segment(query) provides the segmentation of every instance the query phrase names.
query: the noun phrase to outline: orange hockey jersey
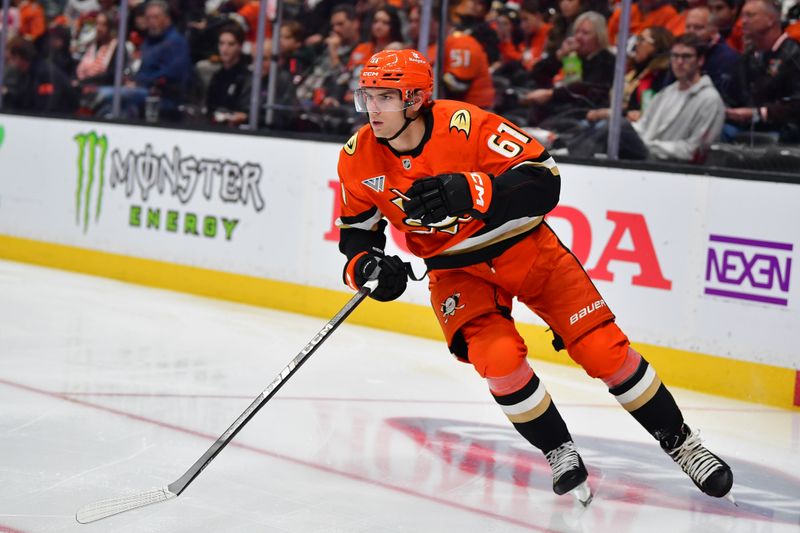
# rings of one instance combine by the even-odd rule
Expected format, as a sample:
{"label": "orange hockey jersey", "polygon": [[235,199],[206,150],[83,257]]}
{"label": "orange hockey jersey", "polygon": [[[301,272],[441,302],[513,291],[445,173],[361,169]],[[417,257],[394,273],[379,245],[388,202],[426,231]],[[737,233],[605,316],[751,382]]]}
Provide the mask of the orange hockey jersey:
{"label": "orange hockey jersey", "polygon": [[495,90],[491,76],[488,58],[482,46],[473,36],[460,32],[454,32],[445,41],[444,69],[443,74],[446,80],[449,75],[461,82],[468,83],[468,87],[461,98],[466,102],[484,108],[493,107],[495,98]]}
{"label": "orange hockey jersey", "polygon": [[352,228],[375,231],[383,228],[378,223],[384,218],[405,234],[408,247],[413,254],[426,259],[438,257],[463,256],[528,232],[541,222],[542,217],[508,210],[494,222],[490,220],[483,221],[466,216],[443,221],[434,228],[422,227],[419,221],[407,217],[403,209],[404,194],[416,179],[445,173],[479,171],[496,176],[515,168],[531,164],[550,177],[559,175],[553,160],[540,144],[515,125],[499,116],[463,102],[438,99],[424,115],[427,129],[421,145],[411,153],[397,153],[385,142],[375,137],[369,125],[365,125],[345,144],[340,153],[338,170],[342,192],[341,218],[336,222],[342,230]]}

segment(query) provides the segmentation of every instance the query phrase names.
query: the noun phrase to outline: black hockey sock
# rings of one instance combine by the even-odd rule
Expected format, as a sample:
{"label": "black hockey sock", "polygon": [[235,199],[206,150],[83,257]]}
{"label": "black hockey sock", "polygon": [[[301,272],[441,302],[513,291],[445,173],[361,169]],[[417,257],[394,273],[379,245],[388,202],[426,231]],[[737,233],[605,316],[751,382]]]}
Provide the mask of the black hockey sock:
{"label": "black hockey sock", "polygon": [[572,439],[565,423],[544,386],[536,375],[532,375],[528,383],[519,390],[507,395],[493,395],[495,400],[520,434],[534,446],[546,453],[557,448],[564,443]]}
{"label": "black hockey sock", "polygon": [[638,366],[632,375],[622,383],[609,389],[621,405],[652,435],[660,441],[667,435],[680,433],[683,425],[683,416],[672,395],[664,385],[646,360],[642,357]]}

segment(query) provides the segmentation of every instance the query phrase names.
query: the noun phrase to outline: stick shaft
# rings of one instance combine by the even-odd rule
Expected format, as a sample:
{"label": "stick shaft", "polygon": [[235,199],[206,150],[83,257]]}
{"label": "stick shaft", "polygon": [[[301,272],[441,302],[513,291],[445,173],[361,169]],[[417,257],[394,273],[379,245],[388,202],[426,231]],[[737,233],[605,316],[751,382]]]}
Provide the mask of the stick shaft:
{"label": "stick shaft", "polygon": [[358,291],[342,308],[309,342],[284,368],[235,421],[183,475],[168,486],[169,491],[177,495],[181,494],[203,470],[225,447],[247,423],[280,389],[286,382],[355,309],[370,293],[375,284],[368,283],[365,287]]}

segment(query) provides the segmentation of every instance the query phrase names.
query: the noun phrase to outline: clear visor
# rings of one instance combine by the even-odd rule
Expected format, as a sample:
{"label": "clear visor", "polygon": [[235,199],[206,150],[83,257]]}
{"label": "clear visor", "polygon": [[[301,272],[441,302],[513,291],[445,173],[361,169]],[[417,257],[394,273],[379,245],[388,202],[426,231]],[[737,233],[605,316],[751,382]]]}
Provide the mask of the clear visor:
{"label": "clear visor", "polygon": [[403,101],[400,90],[396,89],[366,88],[359,88],[354,93],[354,101],[356,112],[394,112],[401,111],[413,105],[414,101]]}

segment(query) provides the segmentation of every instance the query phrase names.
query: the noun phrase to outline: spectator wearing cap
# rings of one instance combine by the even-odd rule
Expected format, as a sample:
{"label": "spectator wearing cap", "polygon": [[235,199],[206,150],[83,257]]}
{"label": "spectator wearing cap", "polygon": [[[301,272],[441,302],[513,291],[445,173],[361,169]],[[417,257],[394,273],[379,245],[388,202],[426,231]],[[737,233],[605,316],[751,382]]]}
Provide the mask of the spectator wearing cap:
{"label": "spectator wearing cap", "polygon": [[[631,5],[630,20],[630,33],[632,37],[642,32],[645,28],[653,26],[668,26],[678,15],[676,10],[668,0],[639,0]],[[613,12],[608,22],[609,44],[616,44],[617,36],[621,15],[622,6],[618,5]]]}
{"label": "spectator wearing cap", "polygon": [[732,102],[732,93],[734,89],[733,79],[738,67],[739,54],[728,45],[722,38],[712,18],[710,9],[706,6],[701,6],[688,10],[685,23],[686,33],[691,33],[697,36],[705,46],[704,73],[708,74],[727,106]]}
{"label": "spectator wearing cap", "polygon": [[744,35],[750,46],[741,58],[737,91],[734,96],[735,106],[727,109],[726,138],[730,139],[737,130],[751,130],[770,133],[782,142],[800,142],[800,44],[793,40],[782,30],[780,4],[771,0],[747,0],[742,9],[741,15]]}

